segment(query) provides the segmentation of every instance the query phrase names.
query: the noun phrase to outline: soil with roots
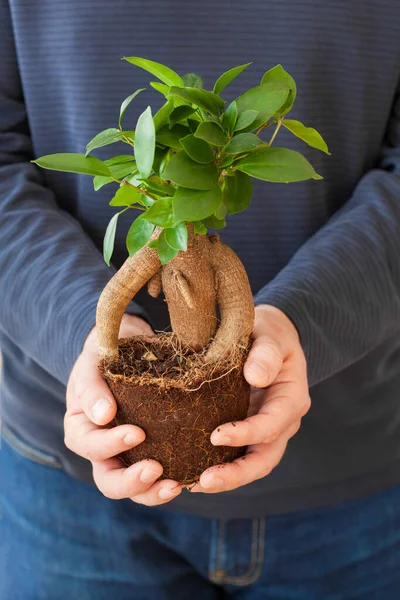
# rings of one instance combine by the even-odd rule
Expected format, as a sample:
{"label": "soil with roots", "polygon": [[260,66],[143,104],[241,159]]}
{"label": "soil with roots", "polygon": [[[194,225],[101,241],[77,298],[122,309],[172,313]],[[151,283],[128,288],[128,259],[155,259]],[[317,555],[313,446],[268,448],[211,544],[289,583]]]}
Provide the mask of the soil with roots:
{"label": "soil with roots", "polygon": [[119,340],[119,359],[102,359],[100,368],[118,404],[118,409],[115,421],[117,425],[129,423],[140,426],[146,432],[146,440],[141,444],[119,456],[127,466],[143,459],[154,459],[160,462],[164,469],[162,479],[174,479],[184,486],[196,482],[203,471],[211,466],[234,460],[243,455],[245,448],[236,448],[225,446],[214,447],[210,441],[211,432],[222,424],[245,419],[248,412],[250,388],[243,376],[243,365],[248,352],[248,348],[238,348],[230,354],[230,358],[215,364],[208,364],[203,361],[204,352],[198,354],[189,348],[180,347],[173,334],[163,334],[153,338],[143,336]]}

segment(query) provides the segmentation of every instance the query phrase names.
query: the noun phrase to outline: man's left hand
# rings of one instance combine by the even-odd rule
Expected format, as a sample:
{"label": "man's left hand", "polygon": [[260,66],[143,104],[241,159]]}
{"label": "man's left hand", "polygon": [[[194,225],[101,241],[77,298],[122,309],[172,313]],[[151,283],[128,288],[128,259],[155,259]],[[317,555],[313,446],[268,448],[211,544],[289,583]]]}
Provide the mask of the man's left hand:
{"label": "man's left hand", "polygon": [[243,421],[223,424],[211,434],[211,442],[215,445],[236,446],[248,446],[245,456],[230,463],[209,468],[201,475],[199,483],[192,488],[193,492],[215,493],[234,489],[266,476],[278,465],[285,451],[289,439],[298,431],[302,418],[310,408],[310,400],[307,379],[306,361],[295,326],[283,312],[273,306],[261,305],[256,308],[255,326],[253,332],[253,343],[244,368],[244,376],[252,388],[249,416]]}

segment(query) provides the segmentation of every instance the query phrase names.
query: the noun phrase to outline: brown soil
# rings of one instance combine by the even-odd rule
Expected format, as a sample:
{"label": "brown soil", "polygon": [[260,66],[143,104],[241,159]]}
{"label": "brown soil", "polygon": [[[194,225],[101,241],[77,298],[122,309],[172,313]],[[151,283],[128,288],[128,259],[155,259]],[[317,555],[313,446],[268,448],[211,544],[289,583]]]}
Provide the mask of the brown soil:
{"label": "brown soil", "polygon": [[119,340],[120,355],[118,360],[104,359],[99,366],[116,399],[118,406],[116,424],[132,423],[143,428],[146,433],[146,440],[137,447],[123,453],[120,457],[127,466],[145,458],[151,458],[160,462],[164,469],[162,478],[174,479],[185,485],[195,482],[203,471],[213,465],[231,461],[243,454],[245,448],[215,447],[210,443],[210,433],[222,423],[246,419],[249,402],[250,389],[242,374],[243,365],[247,354],[247,349],[238,350],[234,362],[212,365],[202,363],[201,356],[189,349],[179,348],[173,335],[166,334],[153,339],[137,337]]}

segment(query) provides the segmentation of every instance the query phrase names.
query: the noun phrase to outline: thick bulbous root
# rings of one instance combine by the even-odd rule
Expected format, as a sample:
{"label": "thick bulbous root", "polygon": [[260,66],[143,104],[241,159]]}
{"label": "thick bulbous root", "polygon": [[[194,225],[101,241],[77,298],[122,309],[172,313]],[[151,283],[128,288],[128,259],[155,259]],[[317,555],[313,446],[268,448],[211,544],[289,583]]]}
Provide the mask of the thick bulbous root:
{"label": "thick bulbous root", "polygon": [[[181,251],[174,259],[162,267],[156,251],[146,247],[127,260],[105,288],[99,300],[97,311],[97,322],[99,346],[101,355],[109,358],[118,356],[118,332],[126,307],[139,290],[147,283],[150,295],[156,297],[163,290],[167,301],[173,331],[182,345],[190,347],[198,352],[209,345],[202,359],[206,363],[214,363],[234,355],[238,347],[247,347],[254,321],[254,306],[251,290],[245,269],[236,254],[215,235],[202,236],[194,234],[192,228],[188,226],[189,234],[188,248],[186,252]],[[217,306],[219,307],[221,321],[218,327]]]}

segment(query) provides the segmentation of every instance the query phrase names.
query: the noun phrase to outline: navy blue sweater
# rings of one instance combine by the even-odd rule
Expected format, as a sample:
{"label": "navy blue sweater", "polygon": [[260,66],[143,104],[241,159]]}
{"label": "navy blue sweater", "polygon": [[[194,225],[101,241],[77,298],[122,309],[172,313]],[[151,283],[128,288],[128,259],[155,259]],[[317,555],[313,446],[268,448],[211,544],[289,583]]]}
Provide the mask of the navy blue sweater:
{"label": "navy blue sweater", "polygon": [[[145,56],[168,64],[181,74],[194,71],[202,75],[207,89],[225,69],[250,61],[255,61],[229,88],[230,99],[257,83],[264,71],[280,62],[298,81],[298,97],[291,116],[317,128],[327,141],[333,156],[322,155],[284,132],[278,134],[281,144],[304,152],[325,180],[288,185],[256,184],[253,203],[243,215],[232,217],[221,238],[241,256],[249,276],[257,303],[270,303],[283,309],[297,326],[307,356],[313,405],[278,468],[267,478],[230,493],[202,496],[185,493],[170,506],[178,510],[212,516],[242,516],[290,511],[359,496],[400,481],[400,105],[400,0],[254,0],[238,1],[139,0],[0,0],[0,341],[3,355],[2,420],[25,443],[55,457],[70,474],[91,481],[90,464],[68,451],[63,444],[62,420],[65,407],[65,386],[72,367],[95,320],[95,305],[103,287],[126,257],[124,239],[130,216],[121,216],[113,268],[105,266],[100,250],[105,227],[115,210],[108,206],[110,186],[94,193],[91,178],[41,171],[28,161],[37,156],[61,151],[82,152],[88,140],[103,128],[115,126],[120,100],[148,82],[147,74],[119,59],[124,55]],[[129,311],[148,315],[157,329],[169,325],[164,304],[141,293]],[[152,89],[139,96],[124,118],[126,126],[133,129],[138,115],[149,103],[157,109],[161,97]],[[100,158],[110,157],[109,147],[97,151]]]}

